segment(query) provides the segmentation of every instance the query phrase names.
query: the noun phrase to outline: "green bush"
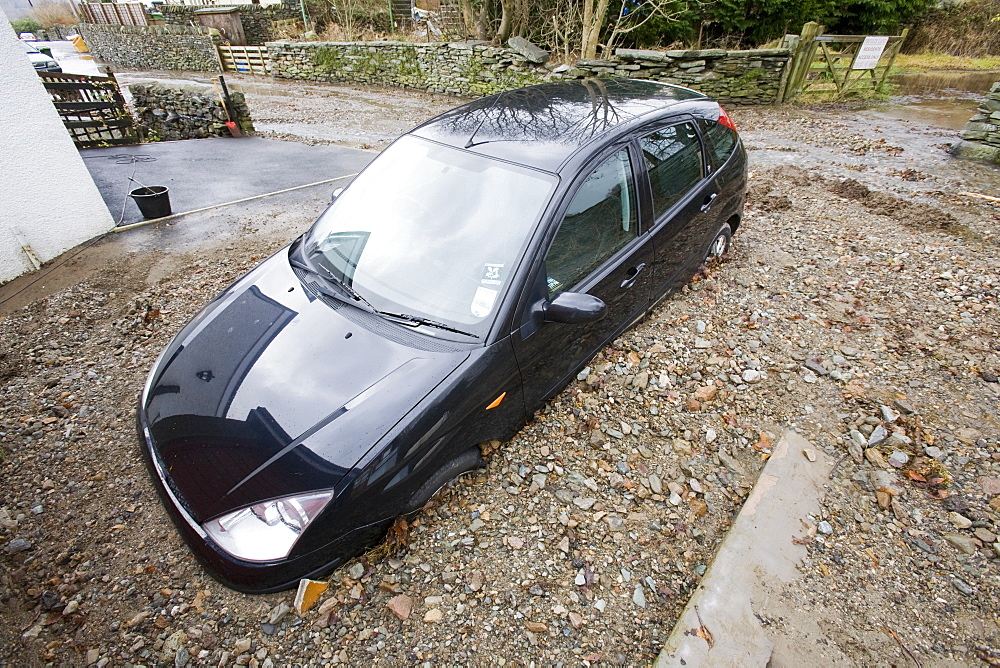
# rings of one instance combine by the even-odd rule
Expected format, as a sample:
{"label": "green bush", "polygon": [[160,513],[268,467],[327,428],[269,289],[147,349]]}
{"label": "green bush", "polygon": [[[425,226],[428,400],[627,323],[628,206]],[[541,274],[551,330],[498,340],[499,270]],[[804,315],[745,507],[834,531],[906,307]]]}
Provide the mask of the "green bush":
{"label": "green bush", "polygon": [[[669,7],[670,20],[659,16],[654,17],[640,28],[623,37],[620,45],[640,47],[663,46],[679,41],[692,46],[700,40],[703,47],[752,48],[775,40],[787,33],[798,34],[805,22],[815,21],[825,26],[827,34],[898,34],[901,29],[918,19],[934,5],[935,0],[714,0],[710,2],[692,3],[675,0]],[[641,13],[649,10],[635,0],[611,0],[609,15],[614,16],[620,11]]]}
{"label": "green bush", "polygon": [[43,26],[36,20],[30,17],[24,17],[10,22],[16,34],[20,34],[22,32],[28,32],[35,33],[42,30]]}

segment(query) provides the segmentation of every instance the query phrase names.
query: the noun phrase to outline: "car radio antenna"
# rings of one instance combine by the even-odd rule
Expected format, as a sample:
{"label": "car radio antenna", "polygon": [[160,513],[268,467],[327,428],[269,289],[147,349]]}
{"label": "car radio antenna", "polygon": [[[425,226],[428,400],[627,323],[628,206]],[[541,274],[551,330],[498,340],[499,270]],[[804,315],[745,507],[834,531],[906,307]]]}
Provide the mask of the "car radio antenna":
{"label": "car radio antenna", "polygon": [[499,93],[488,108],[483,113],[483,119],[480,121],[464,146],[465,150],[475,145],[474,138],[485,122],[487,120],[488,114],[496,105],[505,94],[506,91]]}

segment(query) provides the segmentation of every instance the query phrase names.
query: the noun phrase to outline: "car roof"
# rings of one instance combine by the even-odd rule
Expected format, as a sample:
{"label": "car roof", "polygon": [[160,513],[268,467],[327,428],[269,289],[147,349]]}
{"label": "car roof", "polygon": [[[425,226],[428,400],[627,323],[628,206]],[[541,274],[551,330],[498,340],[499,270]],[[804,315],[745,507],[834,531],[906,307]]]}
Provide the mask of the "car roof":
{"label": "car roof", "polygon": [[594,143],[597,139],[644,122],[646,117],[656,112],[690,112],[693,105],[682,104],[689,101],[708,102],[709,98],[694,90],[660,82],[628,79],[583,79],[546,83],[491,95],[455,108],[424,123],[413,130],[411,134],[470,151],[554,172],[583,147]]}

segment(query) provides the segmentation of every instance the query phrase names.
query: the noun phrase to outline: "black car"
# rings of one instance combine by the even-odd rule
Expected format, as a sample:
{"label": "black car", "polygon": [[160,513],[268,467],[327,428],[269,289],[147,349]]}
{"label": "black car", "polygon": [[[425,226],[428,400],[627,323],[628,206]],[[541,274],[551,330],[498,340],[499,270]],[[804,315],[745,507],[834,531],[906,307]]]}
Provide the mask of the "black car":
{"label": "black car", "polygon": [[395,517],[420,509],[436,490],[460,473],[483,465],[479,444],[510,439],[544,401],[556,393],[604,346],[690,277],[709,255],[724,253],[741,221],[747,180],[746,151],[721,105],[690,89],[646,81],[596,79],[545,84],[498,94],[460,106],[417,127],[386,148],[331,204],[310,230],[220,294],[176,336],[157,360],[139,400],[138,425],[143,451],[166,506],[192,549],[212,575],[234,589],[257,593],[293,587],[300,578],[321,575],[378,541]]}

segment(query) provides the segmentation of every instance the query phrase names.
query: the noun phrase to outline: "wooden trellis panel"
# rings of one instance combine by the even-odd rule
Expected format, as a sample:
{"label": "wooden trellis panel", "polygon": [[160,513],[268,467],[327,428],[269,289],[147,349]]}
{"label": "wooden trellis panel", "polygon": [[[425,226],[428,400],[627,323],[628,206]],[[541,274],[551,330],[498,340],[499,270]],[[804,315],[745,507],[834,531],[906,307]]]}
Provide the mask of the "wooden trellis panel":
{"label": "wooden trellis panel", "polygon": [[39,75],[71,137],[78,148],[94,148],[113,145],[132,145],[140,143],[134,120],[126,106],[117,83],[113,77],[104,77],[40,72]]}
{"label": "wooden trellis panel", "polygon": [[270,64],[266,47],[262,46],[218,46],[220,60],[224,71],[265,75],[270,75]]}
{"label": "wooden trellis panel", "polygon": [[139,1],[138,3],[84,3],[79,5],[81,17],[86,23],[121,25],[148,25],[148,19],[145,5]]}

